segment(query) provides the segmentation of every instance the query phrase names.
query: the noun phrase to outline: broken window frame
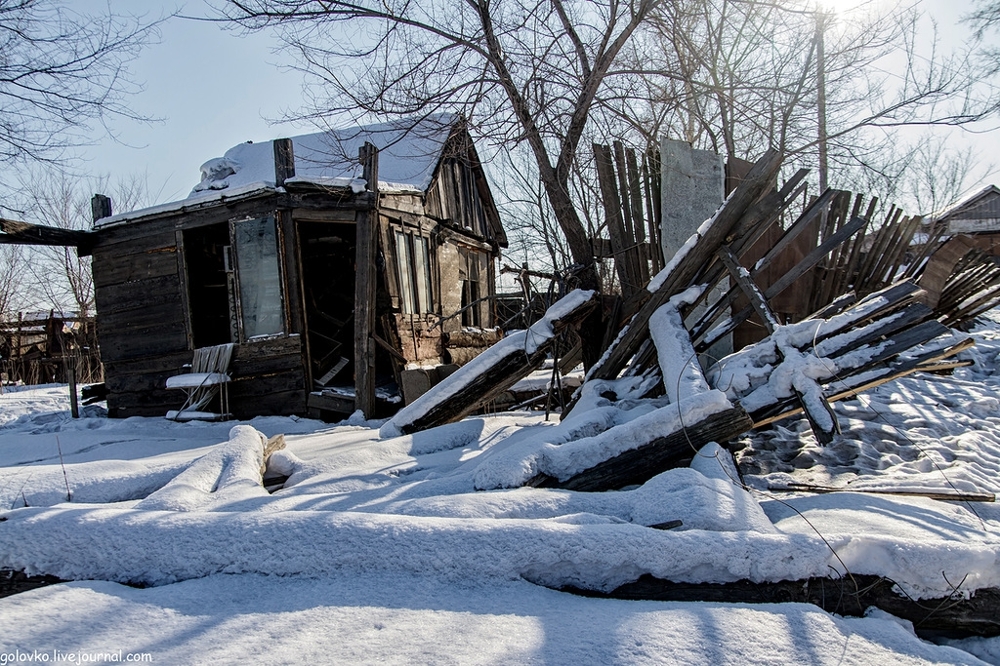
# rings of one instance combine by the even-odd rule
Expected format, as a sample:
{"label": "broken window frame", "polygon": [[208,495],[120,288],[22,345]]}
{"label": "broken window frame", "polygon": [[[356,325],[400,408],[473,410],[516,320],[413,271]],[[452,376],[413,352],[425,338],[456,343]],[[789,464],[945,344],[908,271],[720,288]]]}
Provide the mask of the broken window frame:
{"label": "broken window frame", "polygon": [[459,245],[460,269],[459,276],[462,283],[462,326],[481,328],[485,325],[482,305],[479,301],[483,295],[484,274],[487,273],[486,266],[486,259],[483,253],[475,249]]}
{"label": "broken window frame", "polygon": [[[230,220],[231,249],[235,280],[232,296],[236,304],[239,342],[244,343],[254,340],[286,335],[287,328],[280,233],[276,214],[270,213],[264,216],[239,218]],[[256,265],[257,276],[267,279],[263,284],[258,280],[251,281],[251,272]],[[251,225],[258,225],[257,233],[262,242],[255,244]],[[240,236],[244,231],[249,232],[245,239]],[[259,251],[253,248],[259,244]]]}
{"label": "broken window frame", "polygon": [[432,277],[433,275],[431,244],[429,237],[417,231],[404,228],[393,228],[393,238],[395,258],[395,268],[399,289],[398,299],[400,312],[411,315],[435,314],[436,303]]}

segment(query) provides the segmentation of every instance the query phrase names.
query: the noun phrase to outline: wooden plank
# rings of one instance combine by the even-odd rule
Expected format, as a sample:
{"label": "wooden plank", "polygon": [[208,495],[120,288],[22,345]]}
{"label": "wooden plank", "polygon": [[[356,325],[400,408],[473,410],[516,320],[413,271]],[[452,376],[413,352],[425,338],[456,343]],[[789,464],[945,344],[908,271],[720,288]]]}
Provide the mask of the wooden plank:
{"label": "wooden plank", "polygon": [[648,226],[648,236],[650,249],[649,256],[651,264],[651,271],[654,276],[664,265],[660,234],[661,202],[658,161],[658,155],[653,148],[643,153],[641,169],[641,177],[644,187],[644,196],[646,207],[646,218]]}
{"label": "wooden plank", "polygon": [[610,147],[594,144],[593,148],[607,227],[611,241],[615,264],[622,295],[627,299],[641,288],[628,260],[627,250],[629,241],[622,216],[622,205],[615,179],[614,167]]}
{"label": "wooden plank", "polygon": [[0,244],[21,244],[51,246],[67,246],[90,249],[95,238],[94,232],[64,229],[14,220],[0,218],[0,240]]}
{"label": "wooden plank", "polygon": [[330,210],[322,209],[317,210],[296,208],[291,210],[292,219],[296,222],[312,222],[342,224],[354,224],[356,217],[356,213],[355,208],[345,207]]}
{"label": "wooden plank", "polygon": [[134,251],[130,248],[128,253],[114,256],[103,253],[94,257],[93,264],[94,285],[98,288],[139,280],[168,276],[178,273],[178,251],[173,232],[169,244],[163,247]]}
{"label": "wooden plank", "polygon": [[853,339],[843,348],[827,355],[831,358],[836,358],[863,346],[876,344],[881,340],[891,336],[905,329],[916,325],[925,320],[933,314],[932,310],[922,303],[912,303],[899,312],[894,314],[890,317],[885,317],[890,321],[880,321],[869,325],[871,330]]}
{"label": "wooden plank", "polygon": [[790,286],[807,271],[818,263],[821,259],[867,224],[865,219],[859,217],[852,219],[849,223],[826,239],[791,270],[774,283],[764,290],[764,296],[768,299],[772,298]]}
{"label": "wooden plank", "polygon": [[287,304],[287,324],[286,331],[292,333],[305,333],[305,313],[304,298],[301,282],[301,267],[299,255],[299,240],[297,232],[297,227],[292,218],[290,211],[276,211],[276,224],[280,259],[280,267],[284,293]]}
{"label": "wooden plank", "polygon": [[279,138],[272,141],[274,173],[275,184],[278,188],[284,186],[285,180],[295,176],[295,162],[293,141],[289,138]]}
{"label": "wooden plank", "polygon": [[170,275],[95,288],[95,295],[96,307],[99,318],[108,314],[162,305],[165,301],[180,303],[181,298],[179,277],[177,273]]}
{"label": "wooden plank", "polygon": [[701,446],[710,442],[724,443],[750,429],[752,422],[741,407],[734,407],[714,414],[669,434],[655,437],[638,448],[626,451],[600,463],[564,481],[543,475],[534,478],[529,484],[536,487],[559,488],[583,492],[596,492],[619,489],[630,485],[641,484],[660,473],[677,466],[691,458]]}
{"label": "wooden plank", "polygon": [[372,211],[365,210],[359,211],[357,216],[354,339],[354,355],[356,408],[361,410],[366,418],[373,418],[375,410],[375,344],[372,337],[375,330],[376,258],[376,235],[378,231],[378,150],[373,144],[366,142],[359,152],[359,158],[375,207]]}
{"label": "wooden plank", "polygon": [[184,350],[188,350],[187,330],[183,321],[176,319],[166,323],[162,323],[147,327],[136,327],[113,337],[107,334],[101,334],[101,348],[102,358],[110,362],[133,359]]}
{"label": "wooden plank", "polygon": [[231,411],[236,418],[246,420],[262,414],[275,415],[306,414],[306,392],[302,387],[283,391],[276,391],[254,396],[244,396],[231,393],[230,403]]}
{"label": "wooden plank", "polygon": [[[437,388],[438,394],[447,397],[437,398],[431,394],[425,394],[409,405],[393,419],[392,424],[403,433],[412,433],[459,420],[497,397],[519,380],[541,365],[547,356],[550,348],[561,332],[579,325],[595,306],[597,302],[597,295],[593,294],[588,300],[582,301],[556,319],[550,320],[555,335],[544,340],[534,342],[537,346],[529,352],[524,346],[507,344],[502,354],[495,353],[479,356],[440,383]],[[451,393],[448,385],[457,385],[461,389]],[[499,343],[504,344],[509,338]]]}
{"label": "wooden plank", "polygon": [[97,324],[101,337],[107,336],[114,337],[129,334],[138,329],[147,329],[168,322],[183,321],[183,311],[177,302],[164,302],[144,308],[111,312],[106,314],[102,312],[97,320]]}
{"label": "wooden plank", "polygon": [[632,224],[634,233],[636,252],[636,258],[638,265],[640,284],[644,285],[649,282],[650,277],[649,256],[649,247],[646,242],[646,235],[645,230],[646,224],[643,218],[643,198],[638,165],[635,150],[630,148],[626,152],[629,192],[631,199]]}
{"label": "wooden plank", "polygon": [[906,497],[924,497],[940,501],[977,502],[995,503],[995,494],[991,493],[961,492],[945,492],[933,490],[916,490],[871,489],[848,487],[836,487],[799,483],[788,483],[783,486],[769,486],[768,491],[791,492],[803,492],[817,494],[825,494],[847,492],[852,492],[865,494],[899,496]]}
{"label": "wooden plank", "polygon": [[181,299],[181,315],[185,324],[187,341],[187,347],[194,349],[194,325],[192,313],[188,263],[184,240],[185,233],[179,229],[174,232],[175,240],[176,272],[179,278],[179,292]]}
{"label": "wooden plank", "polygon": [[[355,402],[353,398],[348,396],[331,395],[316,393],[310,393],[307,397],[307,408],[311,413],[313,410],[320,411],[328,411],[347,416],[351,415],[354,411],[355,407]],[[319,414],[315,415],[318,419]]]}

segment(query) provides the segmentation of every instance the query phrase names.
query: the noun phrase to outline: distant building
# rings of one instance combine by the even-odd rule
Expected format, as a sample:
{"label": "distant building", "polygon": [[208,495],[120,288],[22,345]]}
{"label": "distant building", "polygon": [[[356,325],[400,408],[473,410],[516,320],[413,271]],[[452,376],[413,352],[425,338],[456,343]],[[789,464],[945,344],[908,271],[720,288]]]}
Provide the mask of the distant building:
{"label": "distant building", "polygon": [[1000,256],[1000,188],[994,185],[990,185],[964,201],[951,208],[935,218],[934,224],[945,226],[948,235],[967,234],[971,239],[974,247],[994,256]]}

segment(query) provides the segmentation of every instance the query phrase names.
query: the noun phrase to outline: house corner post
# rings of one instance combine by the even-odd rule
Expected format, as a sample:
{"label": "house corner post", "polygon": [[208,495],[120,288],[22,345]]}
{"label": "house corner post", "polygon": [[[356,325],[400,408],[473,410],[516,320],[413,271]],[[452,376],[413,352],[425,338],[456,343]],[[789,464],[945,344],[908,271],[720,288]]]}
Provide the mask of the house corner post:
{"label": "house corner post", "polygon": [[374,340],[375,318],[376,264],[376,235],[379,223],[378,202],[378,150],[373,144],[366,142],[359,151],[359,158],[362,168],[362,176],[367,184],[367,195],[369,204],[357,212],[356,243],[355,322],[354,343],[355,379],[355,409],[360,409],[366,418],[373,418],[375,410],[375,344]]}

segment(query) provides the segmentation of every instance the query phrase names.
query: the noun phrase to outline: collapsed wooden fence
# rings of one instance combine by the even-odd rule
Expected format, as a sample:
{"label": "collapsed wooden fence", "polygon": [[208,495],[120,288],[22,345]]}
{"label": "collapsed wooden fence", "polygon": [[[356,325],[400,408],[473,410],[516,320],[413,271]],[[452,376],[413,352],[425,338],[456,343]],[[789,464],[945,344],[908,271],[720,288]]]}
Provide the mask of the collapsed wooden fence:
{"label": "collapsed wooden fence", "polygon": [[[800,170],[777,188],[781,156],[770,150],[749,169],[725,203],[655,275],[651,228],[639,214],[646,192],[633,157],[618,148],[598,148],[599,173],[613,240],[623,289],[616,304],[605,313],[608,324],[604,357],[588,371],[585,383],[627,376],[651,377],[647,399],[668,393],[671,404],[679,405],[693,393],[723,389],[732,403],[675,433],[666,432],[569,480],[535,478],[531,484],[602,490],[639,483],[680,462],[708,441],[726,442],[744,432],[804,412],[819,442],[830,442],[840,429],[831,404],[893,379],[920,371],[945,371],[969,363],[958,356],[973,342],[954,332],[1000,301],[1000,267],[968,243],[936,232],[917,241],[924,228],[920,217],[907,217],[895,206],[879,217],[875,199],[829,189],[792,214],[802,195],[806,170]],[[486,361],[465,373],[465,386],[427,396],[421,412],[439,415],[432,419],[397,421],[407,433],[461,418],[540,363],[541,353],[526,362],[506,363],[503,371]],[[716,363],[705,354],[709,347],[752,320],[759,339]],[[708,372],[674,396],[671,384],[683,375],[701,374],[703,366]],[[659,350],[652,329],[672,329],[664,337],[684,343]],[[775,368],[791,378],[788,387],[768,386]],[[794,287],[799,307],[790,307],[780,299]],[[642,289],[627,288],[632,279],[652,275]],[[733,387],[733,372],[741,372],[747,386]],[[572,336],[577,317],[561,333]],[[573,411],[576,402],[570,401],[562,416]]]}

